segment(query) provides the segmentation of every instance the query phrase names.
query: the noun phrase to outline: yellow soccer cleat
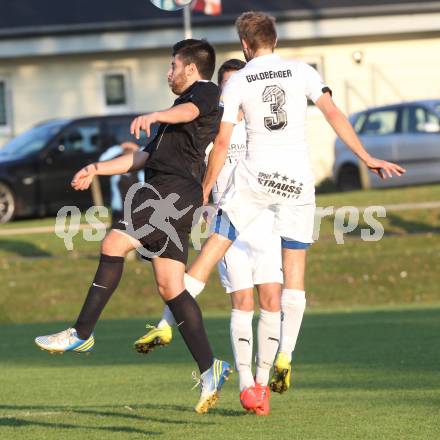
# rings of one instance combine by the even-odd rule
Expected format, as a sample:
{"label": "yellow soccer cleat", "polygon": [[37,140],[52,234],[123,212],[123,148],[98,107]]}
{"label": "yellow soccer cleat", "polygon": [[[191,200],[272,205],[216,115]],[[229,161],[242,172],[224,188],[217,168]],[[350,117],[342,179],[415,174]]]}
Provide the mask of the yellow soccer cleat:
{"label": "yellow soccer cleat", "polygon": [[280,352],[277,356],[274,365],[274,369],[272,377],[269,385],[271,390],[281,394],[288,390],[290,386],[291,376],[291,367],[290,362],[288,356],[284,353]]}
{"label": "yellow soccer cleat", "polygon": [[155,347],[160,346],[165,346],[170,344],[172,340],[172,327],[167,325],[163,327],[159,328],[147,324],[146,328],[150,330],[144,335],[134,342],[134,346],[135,350],[140,353],[147,354],[152,351]]}

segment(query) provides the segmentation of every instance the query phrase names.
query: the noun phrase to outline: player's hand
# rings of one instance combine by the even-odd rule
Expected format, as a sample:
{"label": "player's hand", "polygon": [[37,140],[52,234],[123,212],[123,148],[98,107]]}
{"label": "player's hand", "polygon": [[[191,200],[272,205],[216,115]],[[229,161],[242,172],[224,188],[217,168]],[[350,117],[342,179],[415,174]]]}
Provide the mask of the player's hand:
{"label": "player's hand", "polygon": [[139,151],[140,148],[139,145],[133,142],[129,141],[121,143],[121,147],[123,148],[125,154],[126,153],[133,153]]}
{"label": "player's hand", "polygon": [[208,208],[203,212],[202,217],[207,224],[209,224],[211,220],[212,216],[210,216],[209,209],[209,196],[210,192],[207,192],[203,191],[203,197],[202,206]]}
{"label": "player's hand", "polygon": [[92,182],[94,177],[97,173],[97,167],[93,164],[85,167],[78,171],[74,176],[71,182],[71,186],[76,190],[81,190],[79,191],[87,190],[90,186]]}
{"label": "player's hand", "polygon": [[205,193],[204,191],[203,196],[203,203],[202,201],[203,205],[201,206],[205,206],[209,204],[209,193]]}
{"label": "player's hand", "polygon": [[379,175],[383,179],[392,178],[393,174],[400,176],[406,172],[406,170],[400,166],[394,163],[386,161],[371,157],[365,163],[368,168],[373,172]]}
{"label": "player's hand", "polygon": [[151,125],[158,121],[155,113],[151,113],[149,114],[139,116],[132,121],[130,127],[130,133],[136,137],[136,139],[140,139],[140,131],[144,130],[149,138],[151,134]]}

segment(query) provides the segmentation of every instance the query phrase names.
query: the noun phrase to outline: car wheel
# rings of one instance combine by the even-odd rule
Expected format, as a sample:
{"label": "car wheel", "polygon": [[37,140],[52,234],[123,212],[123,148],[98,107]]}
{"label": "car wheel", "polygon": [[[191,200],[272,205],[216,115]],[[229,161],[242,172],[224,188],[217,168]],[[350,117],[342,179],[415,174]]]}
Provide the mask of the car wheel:
{"label": "car wheel", "polygon": [[358,167],[354,165],[344,165],[341,169],[338,176],[337,184],[338,188],[342,191],[348,191],[357,190],[362,188],[360,174]]}
{"label": "car wheel", "polygon": [[14,217],[15,211],[15,201],[14,196],[11,189],[5,184],[0,182],[0,223],[5,223],[9,221]]}

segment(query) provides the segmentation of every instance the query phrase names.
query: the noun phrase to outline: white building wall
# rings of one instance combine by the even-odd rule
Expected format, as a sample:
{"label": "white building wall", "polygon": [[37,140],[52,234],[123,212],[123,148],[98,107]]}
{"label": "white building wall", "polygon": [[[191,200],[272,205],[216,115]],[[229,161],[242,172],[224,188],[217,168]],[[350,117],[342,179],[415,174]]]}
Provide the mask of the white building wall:
{"label": "white building wall", "polygon": [[[97,55],[78,55],[24,58],[9,60],[0,60],[0,77],[5,76],[9,77],[12,91],[13,133],[0,133],[0,145],[12,134],[17,134],[39,121],[56,117],[70,117],[97,114],[103,114],[107,111],[103,105],[102,72],[117,69],[127,70],[129,79],[129,111],[139,112],[165,108],[172,103],[173,97],[167,86],[166,75],[170,59],[168,50],[141,50],[129,52],[116,52]],[[283,56],[312,61],[320,60],[324,79],[333,88],[335,102],[344,110],[352,112],[370,106],[406,100],[429,98],[440,98],[440,36],[436,38],[418,38],[386,41],[325,44],[312,44],[299,48],[284,42],[278,52]],[[334,134],[317,109],[309,108],[307,136],[318,182],[330,175],[333,158]],[[221,47],[218,51],[218,65],[229,57],[242,57],[240,50],[229,50]],[[356,65],[351,55],[358,50],[363,53],[362,63]]]}
{"label": "white building wall", "polygon": [[59,117],[70,117],[100,114],[111,112],[104,104],[102,73],[121,69],[127,72],[129,81],[129,110],[141,112],[164,107],[170,104],[172,98],[167,86],[166,73],[170,57],[158,53],[148,56],[145,52],[128,56],[123,54],[108,54],[100,56],[67,56],[27,59],[1,64],[0,75],[7,74],[11,78],[13,123],[13,131],[16,135],[39,121]]}

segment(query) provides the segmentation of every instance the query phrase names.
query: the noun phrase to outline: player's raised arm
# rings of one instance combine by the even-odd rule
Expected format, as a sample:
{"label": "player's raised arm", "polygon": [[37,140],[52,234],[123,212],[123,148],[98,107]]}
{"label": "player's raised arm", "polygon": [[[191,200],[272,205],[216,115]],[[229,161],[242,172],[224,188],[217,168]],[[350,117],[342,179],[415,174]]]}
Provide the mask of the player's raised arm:
{"label": "player's raised arm", "polygon": [[332,99],[330,93],[324,93],[316,102],[317,107],[321,110],[325,117],[336,133],[346,145],[349,148],[359,157],[369,169],[379,175],[382,179],[391,178],[393,174],[399,176],[406,172],[405,169],[394,163],[383,160],[373,157],[366,151],[348,119],[336,105]]}
{"label": "player's raised arm", "polygon": [[134,134],[137,139],[139,139],[141,130],[145,131],[148,137],[150,137],[151,131],[151,125],[155,123],[175,124],[191,122],[199,116],[200,112],[197,106],[190,102],[177,105],[169,109],[139,116],[132,121],[130,128],[131,134]]}
{"label": "player's raised arm", "polygon": [[230,143],[230,141],[234,124],[227,122],[222,122],[220,126],[219,132],[214,142],[214,145],[209,155],[208,160],[207,167],[202,184],[203,188],[203,200],[204,206],[208,201],[209,195],[224,165],[227,155]]}
{"label": "player's raised arm", "polygon": [[76,190],[87,190],[90,186],[95,175],[110,175],[123,174],[132,171],[136,171],[142,169],[149,156],[149,153],[144,151],[138,151],[132,154],[127,154],[108,161],[98,162],[88,165],[77,172],[74,176],[71,182],[72,187]]}
{"label": "player's raised arm", "polygon": [[221,103],[223,106],[223,112],[222,121],[212,149],[208,158],[208,162],[202,185],[203,189],[204,204],[207,204],[210,193],[223,167],[226,160],[228,151],[230,144],[233,127],[237,124],[240,111],[240,100],[239,96],[240,84],[233,71],[223,79],[221,84],[222,92]]}

